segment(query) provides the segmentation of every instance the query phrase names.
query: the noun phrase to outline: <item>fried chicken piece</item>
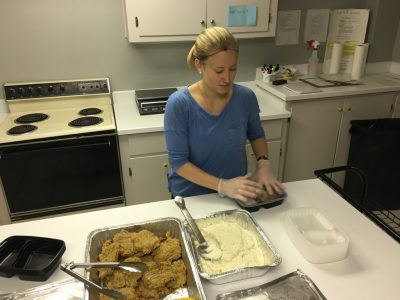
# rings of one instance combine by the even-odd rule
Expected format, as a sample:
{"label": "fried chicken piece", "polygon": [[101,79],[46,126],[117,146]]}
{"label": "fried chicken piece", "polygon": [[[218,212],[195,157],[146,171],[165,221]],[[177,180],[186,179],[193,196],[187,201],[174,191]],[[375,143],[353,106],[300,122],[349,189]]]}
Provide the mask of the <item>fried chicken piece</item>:
{"label": "fried chicken piece", "polygon": [[136,272],[130,272],[125,270],[119,269],[115,269],[112,273],[112,275],[107,276],[107,287],[110,289],[116,289],[126,287],[130,287],[135,288],[137,285],[138,280],[142,277],[142,273]]}
{"label": "fried chicken piece", "polygon": [[[127,288],[123,288],[117,289],[115,290],[121,293],[127,298],[124,299],[129,300],[141,300],[137,297],[136,292],[137,291],[133,288],[125,287]],[[110,297],[100,293],[99,296],[99,300],[115,300],[115,298]]]}
{"label": "fried chicken piece", "polygon": [[135,249],[135,256],[143,256],[152,252],[152,251],[160,246],[160,237],[157,236],[151,232],[147,230],[142,230],[138,232],[132,232],[131,235],[131,239],[134,245]]}
{"label": "fried chicken piece", "polygon": [[166,294],[172,290],[183,286],[186,282],[186,268],[184,263],[182,259],[172,262],[163,262],[158,264],[152,269],[145,272],[139,285],[139,292],[141,296],[149,295],[143,291],[152,291],[157,290],[161,294]]}
{"label": "fried chicken piece", "polygon": [[[108,240],[103,244],[101,252],[99,255],[99,261],[102,262],[114,262],[118,261],[120,250],[119,245],[114,243],[110,240]],[[108,275],[112,274],[113,269],[111,268],[102,268],[98,270],[99,272],[99,279],[103,279]]]}
{"label": "fried chicken piece", "polygon": [[136,250],[136,248],[134,244],[131,239],[132,233],[125,230],[121,230],[121,231],[115,234],[113,238],[113,243],[118,245],[119,247],[119,255],[125,257],[130,256],[135,254]]}
{"label": "fried chicken piece", "polygon": [[113,262],[118,261],[118,259],[120,251],[119,245],[114,243],[110,240],[106,240],[108,241],[105,241],[102,247],[102,249],[99,255],[99,261],[104,262]]}
{"label": "fried chicken piece", "polygon": [[130,256],[132,257],[128,257],[123,260],[123,262],[143,262],[142,258],[141,258],[134,256]]}
{"label": "fried chicken piece", "polygon": [[180,242],[177,238],[167,237],[167,239],[161,242],[160,246],[156,249],[154,250],[152,254],[153,254],[154,261],[159,262],[169,261],[170,262],[179,259],[181,256],[181,249]]}
{"label": "fried chicken piece", "polygon": [[182,259],[180,259],[173,262],[172,263],[172,269],[176,276],[175,276],[174,280],[172,280],[168,283],[168,287],[175,289],[179,288],[185,285],[187,280],[186,273],[186,267]]}

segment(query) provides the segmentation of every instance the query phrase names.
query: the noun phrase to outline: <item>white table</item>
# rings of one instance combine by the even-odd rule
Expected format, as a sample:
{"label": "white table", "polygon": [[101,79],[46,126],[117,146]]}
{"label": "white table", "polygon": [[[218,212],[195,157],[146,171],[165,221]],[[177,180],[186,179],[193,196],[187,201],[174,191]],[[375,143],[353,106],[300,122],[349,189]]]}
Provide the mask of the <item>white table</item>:
{"label": "white table", "polygon": [[[222,285],[215,285],[203,280],[203,286],[207,299],[215,299],[217,294],[259,285],[294,271],[299,268],[309,276],[328,299],[391,299],[400,299],[400,286],[398,282],[400,267],[400,245],[366,217],[360,213],[318,179],[283,184],[289,196],[282,205],[268,209],[262,209],[252,214],[282,256],[282,263],[278,266],[270,269],[264,276]],[[67,249],[63,256],[62,262],[83,261],[87,236],[93,229],[138,222],[166,217],[184,218],[171,199],[158,202],[52,218],[35,221],[0,226],[0,241],[12,235],[34,235],[64,239]],[[288,209],[301,206],[315,207],[319,209],[350,236],[350,246],[348,256],[342,261],[326,264],[313,264],[304,259],[291,242],[283,228],[283,215]],[[186,205],[194,217],[200,217],[212,212],[237,208],[236,204],[231,200],[219,197],[215,194],[186,198]],[[37,282],[21,281],[18,277],[6,278],[0,277],[0,294],[13,291],[21,291],[35,286],[69,278],[67,274],[57,269],[47,282]]]}

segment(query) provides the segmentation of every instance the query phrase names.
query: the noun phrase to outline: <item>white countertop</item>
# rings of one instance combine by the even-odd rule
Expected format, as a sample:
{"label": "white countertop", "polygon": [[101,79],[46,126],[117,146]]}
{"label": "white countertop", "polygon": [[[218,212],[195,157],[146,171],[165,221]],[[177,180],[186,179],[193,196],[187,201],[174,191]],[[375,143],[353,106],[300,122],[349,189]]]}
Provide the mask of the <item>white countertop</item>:
{"label": "white countertop", "polygon": [[[262,209],[252,214],[256,222],[260,225],[282,257],[282,262],[279,266],[271,268],[264,276],[216,286],[202,279],[202,282],[207,299],[215,299],[217,294],[255,286],[262,284],[294,271],[299,268],[309,276],[328,299],[358,299],[369,300],[400,299],[400,286],[397,281],[400,268],[400,244],[390,237],[370,220],[356,210],[327,186],[317,179],[303,181],[284,183],[288,197],[280,206],[268,209]],[[86,240],[90,232],[96,229],[169,217],[184,219],[172,200],[157,202],[65,216],[8,225],[0,226],[0,241],[12,235],[33,235],[63,239],[67,245],[62,260],[63,264],[72,261],[79,262],[84,260]],[[304,259],[291,242],[283,226],[283,215],[288,209],[297,207],[315,207],[340,227],[350,238],[349,253],[344,260],[326,264],[313,264]],[[234,201],[224,198],[220,198],[215,194],[186,198],[186,205],[194,217],[201,217],[213,212],[238,208]],[[70,278],[67,274],[57,269],[47,282],[33,282],[20,280],[16,277],[8,278],[0,277],[0,294],[12,291],[19,291],[39,285]]]}
{"label": "white countertop", "polygon": [[[164,116],[163,114],[149,115],[141,115],[139,114],[135,100],[135,90],[131,90],[127,91],[117,91],[112,93],[118,134],[122,135],[151,132],[163,131]],[[271,95],[259,87],[253,82],[241,82],[240,84],[251,88],[255,93],[259,103],[261,120],[268,120],[286,118],[290,117],[290,113],[284,109],[284,103],[274,96]]]}
{"label": "white countertop", "polygon": [[319,99],[333,97],[376,93],[391,92],[400,92],[400,75],[397,75],[389,73],[384,73],[382,74],[373,74],[365,76],[360,81],[363,83],[359,85],[343,86],[329,87],[319,88],[323,91],[315,93],[301,94],[295,93],[285,88],[284,85],[275,86],[271,83],[267,83],[257,80],[255,83],[262,88],[281,99],[287,101],[291,101],[311,99]]}

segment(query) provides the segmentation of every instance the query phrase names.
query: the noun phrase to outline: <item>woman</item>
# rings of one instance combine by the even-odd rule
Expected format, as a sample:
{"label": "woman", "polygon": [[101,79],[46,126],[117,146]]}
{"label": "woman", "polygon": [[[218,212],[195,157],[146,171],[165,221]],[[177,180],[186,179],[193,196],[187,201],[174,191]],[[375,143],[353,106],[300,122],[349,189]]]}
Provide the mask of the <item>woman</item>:
{"label": "woman", "polygon": [[[255,94],[250,89],[233,83],[236,73],[239,47],[235,38],[227,29],[219,27],[212,27],[203,31],[197,38],[187,57],[187,61],[189,68],[193,66],[200,75],[200,80],[189,86],[177,91],[169,97],[165,111],[164,124],[169,160],[171,168],[168,174],[169,187],[173,196],[181,196],[185,197],[215,192],[244,201],[254,198],[265,189],[268,194],[280,193],[283,191],[281,183],[277,181],[270,170],[267,145],[259,116],[259,108]],[[257,168],[254,174],[247,174],[247,164],[245,148],[246,139],[248,139],[257,158]]]}

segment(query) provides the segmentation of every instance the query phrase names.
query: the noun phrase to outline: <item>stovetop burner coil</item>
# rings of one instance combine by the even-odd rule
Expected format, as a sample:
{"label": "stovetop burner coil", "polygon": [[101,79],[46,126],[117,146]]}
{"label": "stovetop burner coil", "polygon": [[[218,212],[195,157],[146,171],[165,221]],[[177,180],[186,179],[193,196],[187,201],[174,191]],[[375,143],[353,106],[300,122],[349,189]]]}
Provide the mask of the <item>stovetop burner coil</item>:
{"label": "stovetop burner coil", "polygon": [[103,122],[103,119],[98,117],[92,116],[87,116],[89,117],[84,117],[78,118],[70,122],[69,123],[70,126],[75,127],[79,127],[95,125],[100,123]]}
{"label": "stovetop burner coil", "polygon": [[89,108],[81,109],[83,110],[79,111],[79,115],[87,116],[88,115],[94,115],[99,114],[103,112],[102,110],[98,108],[95,108],[91,107],[93,108]]}
{"label": "stovetop burner coil", "polygon": [[27,133],[35,130],[39,127],[30,124],[26,124],[24,125],[20,125],[10,128],[7,132],[7,134],[12,135],[17,135]]}
{"label": "stovetop burner coil", "polygon": [[22,115],[15,120],[15,123],[21,124],[25,124],[42,121],[50,117],[46,114],[42,113],[32,113],[30,114]]}

